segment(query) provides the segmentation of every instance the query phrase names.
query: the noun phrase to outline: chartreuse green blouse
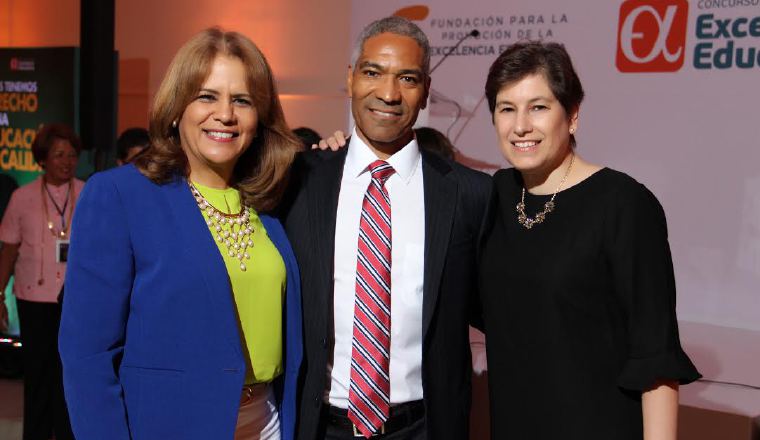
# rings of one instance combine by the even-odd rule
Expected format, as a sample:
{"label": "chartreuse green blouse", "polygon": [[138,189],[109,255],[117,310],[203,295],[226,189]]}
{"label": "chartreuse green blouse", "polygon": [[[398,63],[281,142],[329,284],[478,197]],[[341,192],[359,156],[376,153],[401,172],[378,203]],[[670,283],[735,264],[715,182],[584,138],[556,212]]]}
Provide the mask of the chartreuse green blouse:
{"label": "chartreuse green blouse", "polygon": [[[246,271],[240,270],[240,261],[235,257],[230,257],[224,244],[215,240],[226,265],[237,310],[241,332],[241,342],[247,358],[246,384],[270,382],[282,373],[282,313],[286,287],[286,270],[284,262],[275,246],[269,238],[257,213],[251,208],[250,222],[254,229],[253,237],[254,247],[247,250],[251,258],[245,261]],[[192,182],[198,190],[217,210],[227,213],[239,213],[241,208],[239,191],[233,188],[215,189]],[[207,212],[203,211],[204,218],[208,219]],[[212,230],[212,236],[216,237],[216,231]]]}

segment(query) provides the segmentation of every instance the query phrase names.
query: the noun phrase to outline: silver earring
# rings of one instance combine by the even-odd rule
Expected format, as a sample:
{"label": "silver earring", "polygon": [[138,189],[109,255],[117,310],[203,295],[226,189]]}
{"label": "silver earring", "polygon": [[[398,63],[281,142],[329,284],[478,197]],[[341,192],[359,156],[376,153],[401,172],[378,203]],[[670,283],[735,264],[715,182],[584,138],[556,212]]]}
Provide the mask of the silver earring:
{"label": "silver earring", "polygon": [[576,129],[572,128],[570,130],[570,134],[574,134],[575,130]]}
{"label": "silver earring", "polygon": [[174,120],[172,123],[172,128],[176,129],[178,124],[177,120]]}

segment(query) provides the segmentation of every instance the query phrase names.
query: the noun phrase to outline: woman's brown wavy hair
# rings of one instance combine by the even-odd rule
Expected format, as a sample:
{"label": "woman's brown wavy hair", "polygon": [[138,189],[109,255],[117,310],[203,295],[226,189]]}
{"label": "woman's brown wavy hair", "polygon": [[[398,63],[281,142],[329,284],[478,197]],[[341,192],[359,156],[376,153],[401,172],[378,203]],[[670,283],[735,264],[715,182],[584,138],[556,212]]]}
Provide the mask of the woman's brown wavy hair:
{"label": "woman's brown wavy hair", "polygon": [[133,162],[140,172],[155,183],[166,183],[180,176],[188,177],[189,173],[187,157],[182,149],[178,130],[171,123],[180,120],[185,109],[196,97],[209,74],[215,58],[220,54],[240,59],[247,70],[247,83],[258,117],[256,135],[251,145],[241,156],[235,165],[231,185],[240,191],[242,201],[258,211],[270,211],[275,208],[281,197],[287,184],[290,166],[301,145],[286,124],[271,70],[264,56],[254,43],[246,37],[236,32],[226,32],[218,28],[209,28],[194,36],[176,54],[155,96],[150,114],[149,129],[151,140],[151,146]]}

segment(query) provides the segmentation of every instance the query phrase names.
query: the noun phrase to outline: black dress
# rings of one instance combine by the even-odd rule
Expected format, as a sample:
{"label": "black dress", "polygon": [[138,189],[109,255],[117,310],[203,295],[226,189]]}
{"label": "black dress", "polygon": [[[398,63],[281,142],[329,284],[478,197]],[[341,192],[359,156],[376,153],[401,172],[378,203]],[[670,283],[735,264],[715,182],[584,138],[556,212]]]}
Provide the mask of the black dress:
{"label": "black dress", "polygon": [[[560,192],[555,199],[555,210],[541,223],[528,230],[518,223],[516,209],[523,185],[520,174],[513,169],[498,171],[494,177],[494,194],[482,244],[480,281],[487,346],[493,439],[504,440],[622,440],[642,438],[641,392],[658,379],[673,379],[685,384],[701,377],[680,346],[675,311],[675,286],[664,213],[653,194],[626,174],[604,168],[578,184]],[[531,219],[551,196],[534,196],[526,192],[526,212]]]}

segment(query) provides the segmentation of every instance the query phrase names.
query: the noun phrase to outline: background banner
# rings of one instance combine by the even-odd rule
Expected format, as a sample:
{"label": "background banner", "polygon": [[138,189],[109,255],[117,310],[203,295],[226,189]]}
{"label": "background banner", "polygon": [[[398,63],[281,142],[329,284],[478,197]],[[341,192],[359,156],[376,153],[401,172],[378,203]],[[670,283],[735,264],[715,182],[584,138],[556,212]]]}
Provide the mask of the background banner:
{"label": "background banner", "polygon": [[32,158],[31,146],[39,126],[44,123],[59,122],[69,125],[78,131],[78,49],[67,47],[61,48],[20,48],[0,49],[0,169],[15,178],[20,186],[35,178],[42,171]]}
{"label": "background banner", "polygon": [[622,2],[525,0],[480,0],[476,2],[428,1],[424,3],[394,0],[375,2],[354,0],[352,10],[352,40],[371,20],[394,14],[414,19],[431,40],[433,66],[470,31],[478,30],[479,36],[466,38],[432,75],[432,91],[428,109],[420,118],[420,125],[429,125],[446,133],[468,160],[488,171],[509,166],[501,156],[483,92],[488,67],[507,45],[523,39],[543,39],[565,43],[587,92],[579,118],[578,151],[585,159],[628,173],[653,191],[665,208],[676,274],[679,319],[756,330],[760,330],[760,133],[760,0],[627,0]]}

